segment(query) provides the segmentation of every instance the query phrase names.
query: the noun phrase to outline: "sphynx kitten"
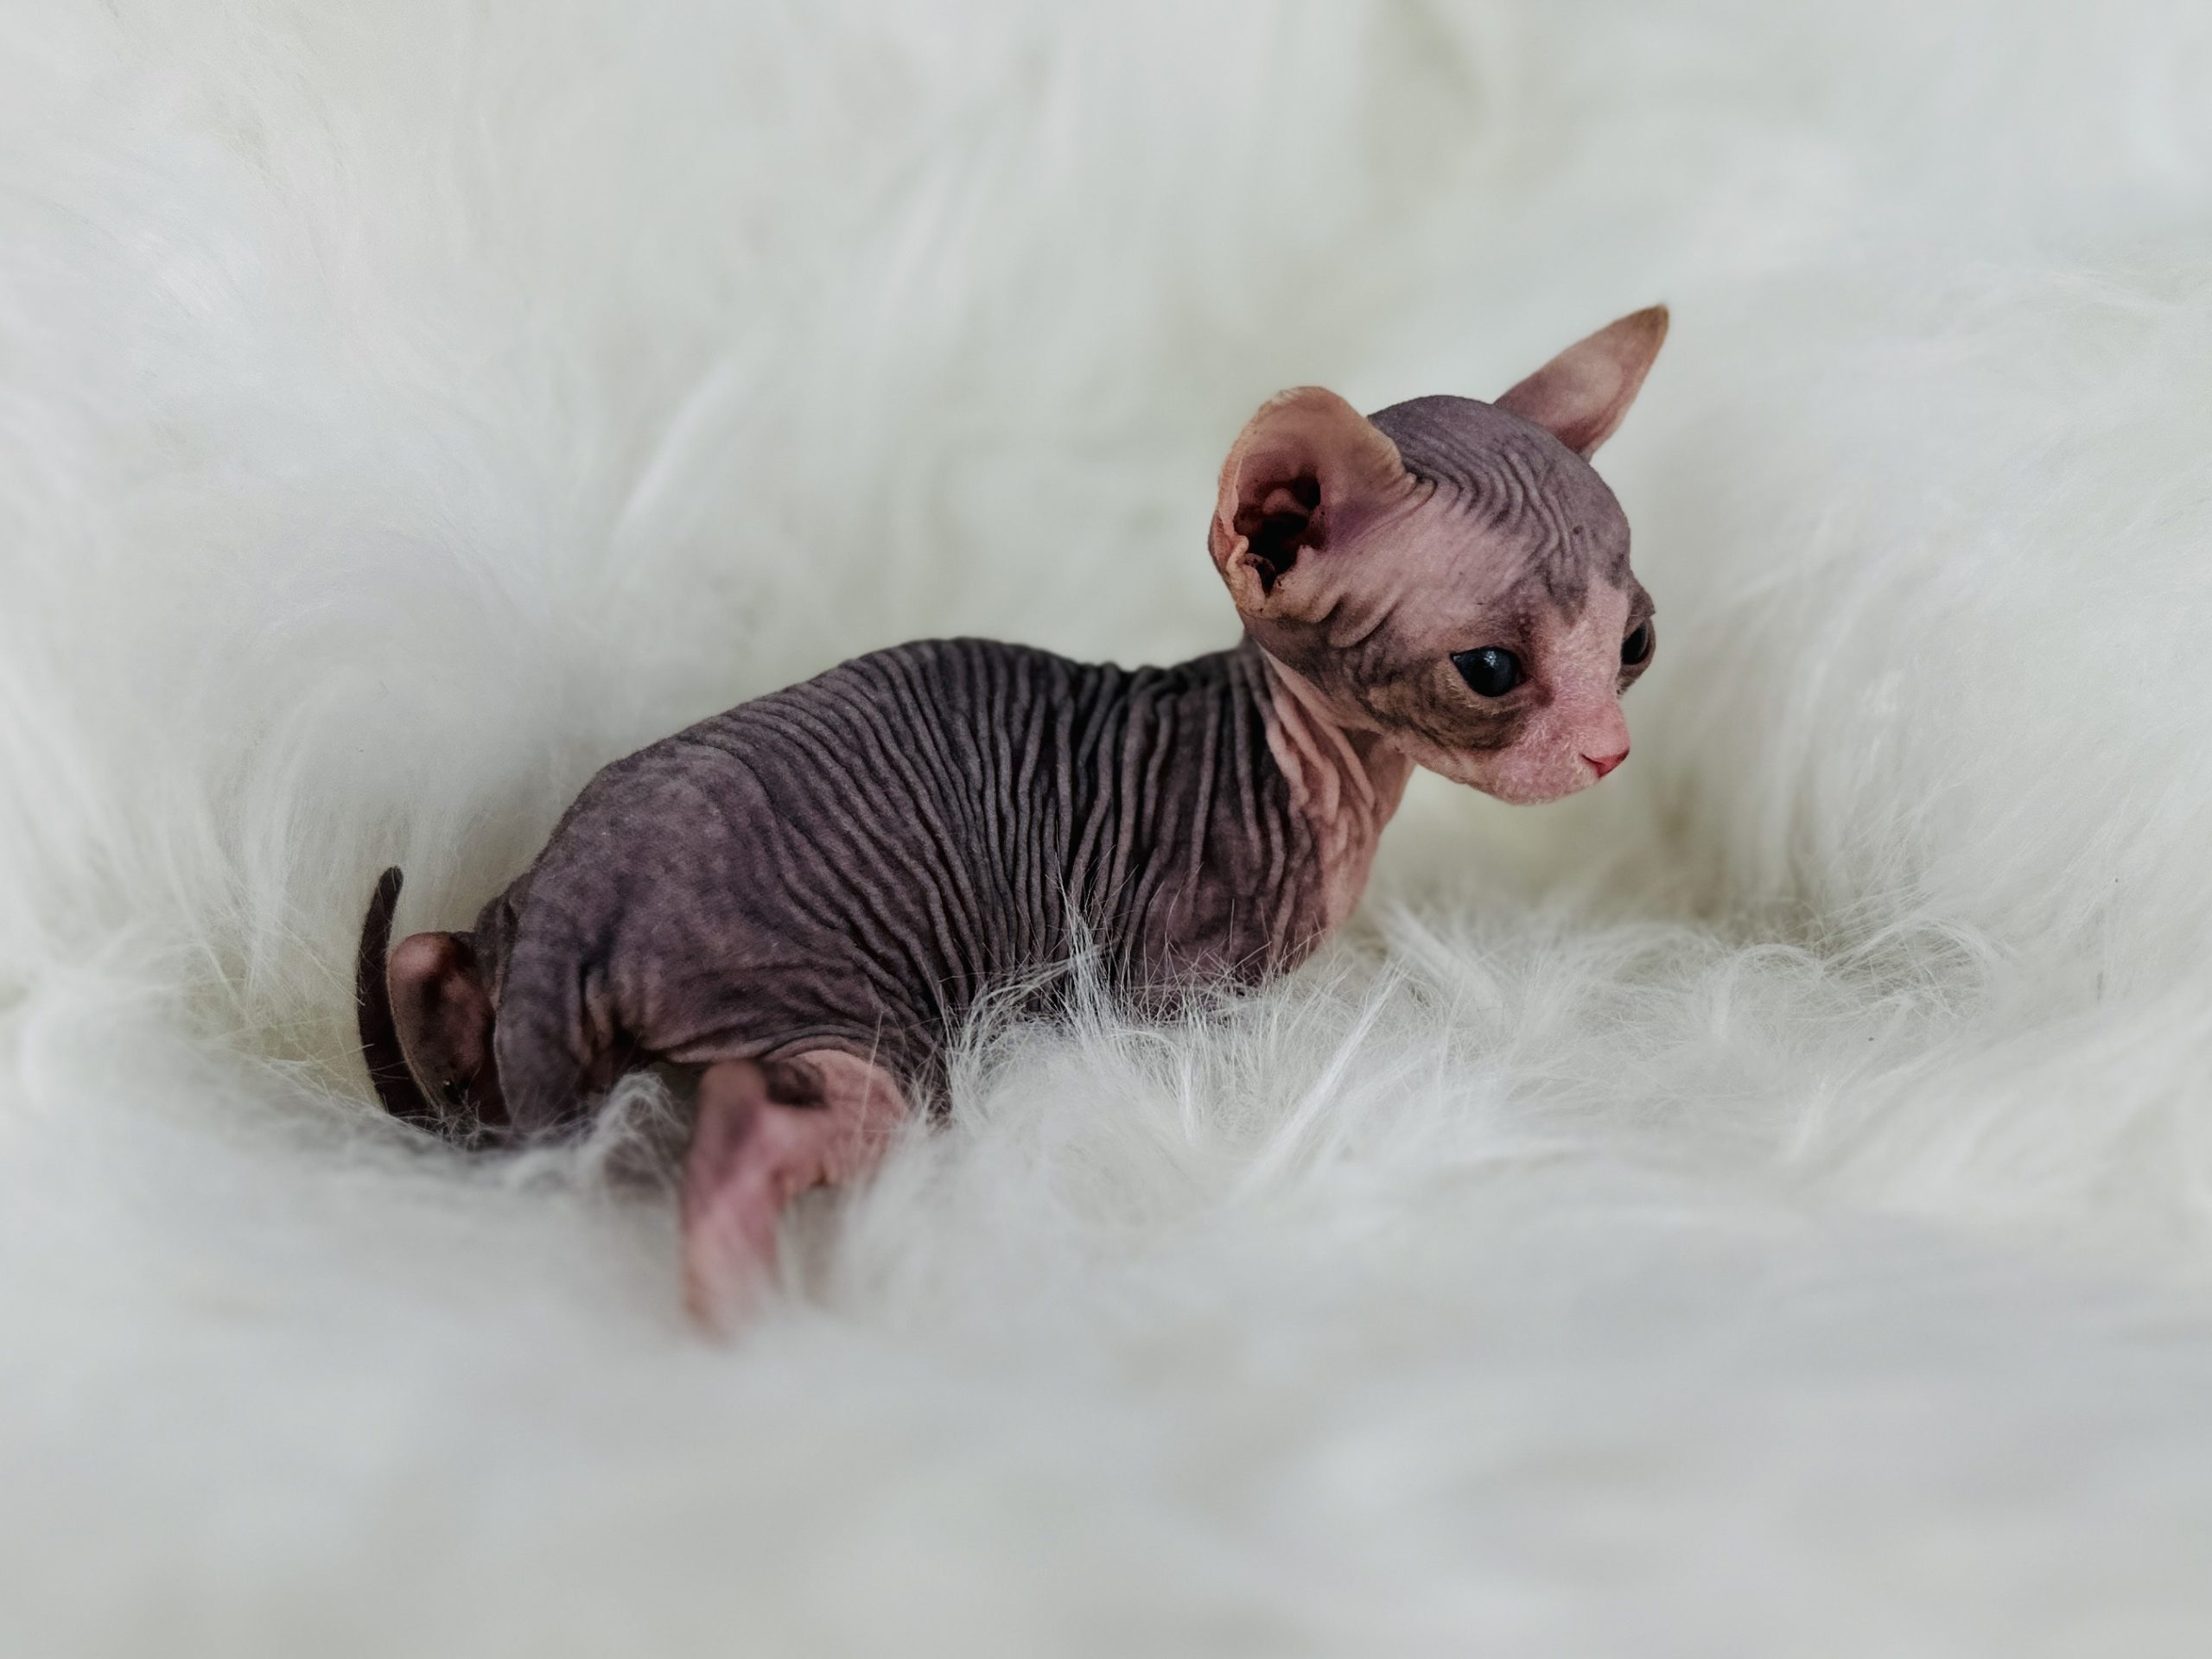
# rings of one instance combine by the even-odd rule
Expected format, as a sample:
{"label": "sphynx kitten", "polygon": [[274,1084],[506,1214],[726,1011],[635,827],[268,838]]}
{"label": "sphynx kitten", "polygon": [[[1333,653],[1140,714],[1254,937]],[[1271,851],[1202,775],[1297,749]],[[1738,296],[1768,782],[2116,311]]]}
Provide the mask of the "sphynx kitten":
{"label": "sphynx kitten", "polygon": [[1078,929],[1096,944],[1111,978],[1140,1000],[1211,980],[1255,981],[1296,964],[1354,909],[1386,823],[1415,764],[1513,803],[1554,800],[1605,778],[1630,752],[1619,698],[1653,657],[1652,601],[1630,572],[1625,516],[1586,459],[1623,419],[1666,334],[1666,311],[1649,308],[1581,340],[1495,402],[1422,397],[1365,417],[1329,391],[1302,387],[1269,400],[1239,435],[1224,466],[1208,544],[1244,626],[1239,645],[1168,669],[1081,664],[1022,646],[967,639],[915,643],[868,655],[709,719],[605,768],[575,802],[532,866],[483,909],[470,932],[419,932],[389,949],[400,872],[386,871],[370,905],[358,961],[360,1031],[375,1087],[395,1115],[464,1140],[525,1141],[573,1125],[626,1068],[660,1061],[700,1069],[680,1204],[687,1301],[710,1325],[745,1305],[772,1264],[779,1215],[794,1192],[864,1173],[896,1121],[935,1085],[942,1042],[984,991],[1064,962]]}

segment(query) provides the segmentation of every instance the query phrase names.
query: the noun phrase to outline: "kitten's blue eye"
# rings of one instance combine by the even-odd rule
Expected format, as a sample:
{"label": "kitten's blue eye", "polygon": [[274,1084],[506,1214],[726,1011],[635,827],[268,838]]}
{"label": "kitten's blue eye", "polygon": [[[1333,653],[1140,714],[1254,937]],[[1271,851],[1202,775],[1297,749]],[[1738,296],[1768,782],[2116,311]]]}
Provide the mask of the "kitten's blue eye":
{"label": "kitten's blue eye", "polygon": [[1484,647],[1452,653],[1452,663],[1468,685],[1477,695],[1489,699],[1504,696],[1525,678],[1519,660],[1511,652],[1501,648]]}
{"label": "kitten's blue eye", "polygon": [[1650,623],[1647,620],[1630,632],[1624,640],[1621,650],[1621,660],[1624,666],[1635,666],[1645,661],[1650,654],[1653,643],[1653,630]]}

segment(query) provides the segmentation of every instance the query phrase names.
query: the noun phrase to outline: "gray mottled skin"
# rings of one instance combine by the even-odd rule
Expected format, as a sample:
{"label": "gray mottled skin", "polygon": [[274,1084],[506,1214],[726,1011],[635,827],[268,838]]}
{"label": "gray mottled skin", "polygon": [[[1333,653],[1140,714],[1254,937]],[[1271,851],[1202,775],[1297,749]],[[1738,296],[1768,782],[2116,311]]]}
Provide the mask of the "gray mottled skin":
{"label": "gray mottled skin", "polygon": [[1411,399],[1371,415],[1369,421],[1392,441],[1408,472],[1438,487],[1456,511],[1524,550],[1523,578],[1571,616],[1579,613],[1593,579],[1622,587],[1629,582],[1627,526],[1618,501],[1592,469],[1573,464],[1548,434],[1506,411],[1465,398],[1437,396]]}
{"label": "gray mottled skin", "polygon": [[793,1192],[865,1171],[891,1125],[938,1083],[944,1040],[986,994],[1046,986],[1078,944],[1095,947],[1112,983],[1141,1003],[1203,983],[1257,980],[1300,961],[1357,903],[1379,836],[1416,764],[1510,801],[1548,801],[1597,782],[1628,755],[1619,697],[1650,660],[1651,601],[1629,569],[1627,520],[1586,458],[1619,422],[1664,337],[1665,315],[1655,308],[1580,341],[1497,401],[1422,397],[1365,418],[1332,393],[1309,386],[1273,398],[1249,422],[1224,462],[1207,545],[1245,631],[1239,646],[1174,667],[1123,670],[985,640],[925,641],[875,653],[715,716],[608,766],[582,791],[537,860],[461,933],[418,933],[390,948],[398,872],[378,883],[359,952],[359,1021],[372,1079],[393,1112],[460,1137],[535,1137],[568,1126],[627,1067],[658,1061],[699,1068],[696,1121],[682,1195],[688,1294],[706,1318],[772,1258],[775,1217]]}
{"label": "gray mottled skin", "polygon": [[537,863],[480,914],[473,939],[498,1006],[497,1067],[516,1129],[553,1128],[607,1080],[605,1058],[627,1053],[693,1064],[838,1049],[872,1057],[903,1079],[929,1077],[942,1039],[986,990],[1065,963],[1078,923],[1098,944],[1115,981],[1139,991],[1224,977],[1253,979],[1300,958],[1321,931],[1313,839],[1267,747],[1265,670],[1250,645],[1166,669],[1083,664],[1019,645],[956,639],[877,652],[701,722],[601,772],[569,810]]}

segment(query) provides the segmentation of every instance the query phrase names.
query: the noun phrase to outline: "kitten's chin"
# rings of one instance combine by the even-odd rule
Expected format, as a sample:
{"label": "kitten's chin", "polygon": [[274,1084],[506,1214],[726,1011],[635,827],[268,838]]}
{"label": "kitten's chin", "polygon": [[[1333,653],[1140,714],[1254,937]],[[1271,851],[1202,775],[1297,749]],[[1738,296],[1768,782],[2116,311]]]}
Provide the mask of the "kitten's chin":
{"label": "kitten's chin", "polygon": [[1417,757],[1425,769],[1510,805],[1537,805],[1560,800],[1586,790],[1599,779],[1592,767],[1578,760],[1570,766],[1529,767],[1484,764],[1465,757],[1442,753]]}
{"label": "kitten's chin", "polygon": [[1597,780],[1591,779],[1580,782],[1548,790],[1528,790],[1472,785],[1491,797],[1508,804],[1520,806],[1542,805],[1567,798],[1589,788]]}

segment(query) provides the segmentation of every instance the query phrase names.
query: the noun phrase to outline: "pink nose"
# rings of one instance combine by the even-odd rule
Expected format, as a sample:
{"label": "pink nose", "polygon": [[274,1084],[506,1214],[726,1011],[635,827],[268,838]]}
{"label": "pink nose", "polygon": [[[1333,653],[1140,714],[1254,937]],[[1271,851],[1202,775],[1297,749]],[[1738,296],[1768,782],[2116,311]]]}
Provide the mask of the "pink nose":
{"label": "pink nose", "polygon": [[1592,766],[1598,778],[1602,779],[1628,758],[1629,749],[1624,748],[1618,753],[1606,757],[1583,756],[1586,762]]}

